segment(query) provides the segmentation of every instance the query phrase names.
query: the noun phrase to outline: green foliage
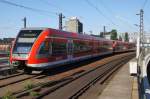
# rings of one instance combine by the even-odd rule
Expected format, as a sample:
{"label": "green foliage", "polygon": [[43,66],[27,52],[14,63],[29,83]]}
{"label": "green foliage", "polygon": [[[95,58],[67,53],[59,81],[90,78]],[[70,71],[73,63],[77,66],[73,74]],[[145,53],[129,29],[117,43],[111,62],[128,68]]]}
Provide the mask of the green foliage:
{"label": "green foliage", "polygon": [[2,98],[3,99],[17,99],[13,96],[12,92],[8,91],[6,93]]}
{"label": "green foliage", "polygon": [[117,40],[117,30],[113,29],[110,33],[111,33],[111,40]]}
{"label": "green foliage", "polygon": [[25,87],[24,85],[25,89],[29,90],[33,88],[34,87],[31,81],[27,81],[26,83],[25,81]]}
{"label": "green foliage", "polygon": [[40,95],[38,92],[32,91],[30,92],[30,96],[31,96],[35,97]]}
{"label": "green foliage", "polygon": [[129,41],[129,36],[127,32],[126,31],[124,40],[127,42]]}

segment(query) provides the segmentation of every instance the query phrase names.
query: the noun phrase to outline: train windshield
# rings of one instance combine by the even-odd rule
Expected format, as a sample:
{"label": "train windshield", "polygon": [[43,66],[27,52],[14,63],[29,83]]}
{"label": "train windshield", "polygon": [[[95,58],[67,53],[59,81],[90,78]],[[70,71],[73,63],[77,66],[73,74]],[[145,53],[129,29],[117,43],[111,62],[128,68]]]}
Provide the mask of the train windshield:
{"label": "train windshield", "polygon": [[29,53],[33,44],[42,31],[43,30],[21,30],[18,35],[15,46],[14,47],[13,53]]}
{"label": "train windshield", "polygon": [[30,50],[33,44],[34,43],[17,43],[14,49],[13,53],[29,53]]}

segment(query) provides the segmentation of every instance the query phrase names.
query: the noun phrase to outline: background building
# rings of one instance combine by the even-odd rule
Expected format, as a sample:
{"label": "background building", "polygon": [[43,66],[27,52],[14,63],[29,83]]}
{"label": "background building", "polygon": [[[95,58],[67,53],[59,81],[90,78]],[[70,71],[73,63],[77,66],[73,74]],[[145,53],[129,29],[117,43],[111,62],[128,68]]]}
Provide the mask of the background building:
{"label": "background building", "polygon": [[10,51],[11,46],[13,41],[14,41],[14,38],[2,38],[4,39],[0,39],[0,51]]}
{"label": "background building", "polygon": [[134,32],[130,33],[129,34],[129,42],[136,42],[137,40],[138,34],[140,33]]}
{"label": "background building", "polygon": [[81,33],[82,35],[83,31],[83,25],[79,20],[77,17],[73,17],[71,18],[67,21],[66,22],[66,31],[72,32]]}
{"label": "background building", "polygon": [[105,32],[100,32],[100,37],[102,38],[109,39],[110,41],[111,37],[111,32],[107,32],[103,33]]}

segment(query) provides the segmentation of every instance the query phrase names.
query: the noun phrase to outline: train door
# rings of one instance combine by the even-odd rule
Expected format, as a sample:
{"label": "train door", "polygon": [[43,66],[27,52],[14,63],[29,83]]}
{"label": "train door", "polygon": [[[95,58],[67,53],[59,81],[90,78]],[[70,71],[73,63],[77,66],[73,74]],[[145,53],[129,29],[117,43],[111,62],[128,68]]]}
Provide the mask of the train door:
{"label": "train door", "polygon": [[69,39],[67,45],[67,54],[68,52],[67,56],[68,54],[68,59],[71,60],[72,60],[73,54],[73,40],[71,39]]}

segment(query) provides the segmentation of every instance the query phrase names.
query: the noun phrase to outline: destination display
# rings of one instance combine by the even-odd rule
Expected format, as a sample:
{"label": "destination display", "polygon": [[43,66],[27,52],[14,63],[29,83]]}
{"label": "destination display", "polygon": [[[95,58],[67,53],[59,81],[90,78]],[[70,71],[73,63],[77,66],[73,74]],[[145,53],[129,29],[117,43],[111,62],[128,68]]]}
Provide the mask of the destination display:
{"label": "destination display", "polygon": [[39,36],[39,34],[43,31],[41,30],[21,30],[19,34],[19,37],[28,38],[33,38],[34,36],[34,38]]}

